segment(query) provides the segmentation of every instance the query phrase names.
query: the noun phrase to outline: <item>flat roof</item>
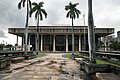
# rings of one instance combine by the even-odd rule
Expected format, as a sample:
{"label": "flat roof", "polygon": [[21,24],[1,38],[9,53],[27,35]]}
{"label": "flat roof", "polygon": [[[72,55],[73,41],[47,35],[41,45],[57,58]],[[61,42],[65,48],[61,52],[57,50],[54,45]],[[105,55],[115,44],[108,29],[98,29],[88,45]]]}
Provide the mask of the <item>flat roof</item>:
{"label": "flat roof", "polygon": [[[72,27],[70,26],[38,26],[38,29],[39,33],[44,34],[71,34],[72,32]],[[95,28],[95,35],[99,36],[100,37],[106,36],[114,33],[114,28]],[[8,28],[8,33],[20,36],[24,35],[25,31],[25,28]],[[86,26],[74,26],[74,32],[75,34],[79,34],[83,35],[84,33],[84,29],[87,35],[88,32],[88,27]],[[35,26],[29,26],[28,29],[28,33],[32,33],[33,34],[37,32],[37,27]]]}

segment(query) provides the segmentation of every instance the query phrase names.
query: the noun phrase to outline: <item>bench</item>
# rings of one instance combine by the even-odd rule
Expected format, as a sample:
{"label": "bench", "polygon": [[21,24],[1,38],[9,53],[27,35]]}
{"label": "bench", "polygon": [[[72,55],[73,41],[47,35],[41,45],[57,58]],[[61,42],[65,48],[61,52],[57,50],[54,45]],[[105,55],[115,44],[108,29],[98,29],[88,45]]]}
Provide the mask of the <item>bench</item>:
{"label": "bench", "polygon": [[16,58],[12,58],[11,61],[13,63],[17,63],[21,62],[26,58],[22,57],[18,57]]}

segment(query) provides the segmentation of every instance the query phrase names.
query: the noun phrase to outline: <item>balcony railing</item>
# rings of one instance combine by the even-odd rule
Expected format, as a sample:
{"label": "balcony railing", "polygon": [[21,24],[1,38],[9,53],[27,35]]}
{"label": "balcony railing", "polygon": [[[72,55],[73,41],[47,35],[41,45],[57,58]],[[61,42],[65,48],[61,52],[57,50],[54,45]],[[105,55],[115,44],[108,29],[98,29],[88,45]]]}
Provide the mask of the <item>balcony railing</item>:
{"label": "balcony railing", "polygon": [[[60,28],[56,27],[58,28],[48,27],[50,28],[46,27],[48,28],[44,27],[40,27],[39,26],[38,31],[40,33],[72,33],[72,28],[70,27],[63,28],[65,27]],[[110,34],[114,33],[114,28],[95,28],[95,33],[110,33]],[[16,33],[24,33],[25,31],[25,29],[23,28],[10,28],[9,27],[8,32],[13,34]],[[77,27],[74,28],[74,33],[82,33],[80,34],[84,33],[84,28],[80,27],[75,28]],[[28,29],[28,33],[36,33],[37,31],[37,29],[35,27],[31,27],[29,28]],[[87,34],[88,31],[86,27],[85,31]]]}

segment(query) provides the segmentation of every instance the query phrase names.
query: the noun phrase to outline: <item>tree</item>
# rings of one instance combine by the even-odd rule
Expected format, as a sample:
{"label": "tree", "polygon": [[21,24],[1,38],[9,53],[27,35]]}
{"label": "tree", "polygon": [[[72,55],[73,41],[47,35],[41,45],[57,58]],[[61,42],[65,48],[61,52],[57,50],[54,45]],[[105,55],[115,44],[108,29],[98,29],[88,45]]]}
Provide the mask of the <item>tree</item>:
{"label": "tree", "polygon": [[47,17],[47,12],[43,9],[42,9],[44,2],[39,2],[38,4],[34,2],[33,4],[32,2],[33,7],[30,11],[30,18],[31,16],[35,11],[35,17],[37,24],[37,32],[36,37],[37,35],[36,42],[37,42],[36,47],[36,51],[38,55],[39,47],[39,32],[38,34],[39,21],[40,19],[42,22],[43,18],[43,13],[46,19]]}
{"label": "tree", "polygon": [[5,44],[0,44],[0,50],[4,50],[3,49],[5,46]]}
{"label": "tree", "polygon": [[25,2],[27,4],[26,15],[26,19],[25,30],[25,34],[24,32],[25,36],[25,53],[27,53],[27,44],[28,32],[27,28],[28,26],[29,16],[29,12],[31,8],[31,1],[29,0],[21,0],[18,4],[18,9],[21,9],[21,7],[25,7]]}
{"label": "tree", "polygon": [[112,41],[110,45],[109,46],[110,48],[116,51],[120,51],[120,42],[116,41]]}
{"label": "tree", "polygon": [[80,4],[78,3],[72,4],[70,1],[69,5],[65,6],[65,10],[69,12],[67,13],[66,17],[69,18],[67,17],[71,18],[72,22],[72,56],[74,56],[74,26],[73,19],[77,18],[75,17],[79,18],[79,14],[81,14],[81,12],[75,7]]}
{"label": "tree", "polygon": [[3,50],[3,48],[11,48],[13,46],[10,44],[6,44],[8,45],[3,44],[0,44],[0,50]]}
{"label": "tree", "polygon": [[95,54],[95,39],[94,26],[93,16],[92,11],[92,0],[88,0],[88,35],[89,47],[90,61],[92,63],[96,63],[95,57],[96,59]]}

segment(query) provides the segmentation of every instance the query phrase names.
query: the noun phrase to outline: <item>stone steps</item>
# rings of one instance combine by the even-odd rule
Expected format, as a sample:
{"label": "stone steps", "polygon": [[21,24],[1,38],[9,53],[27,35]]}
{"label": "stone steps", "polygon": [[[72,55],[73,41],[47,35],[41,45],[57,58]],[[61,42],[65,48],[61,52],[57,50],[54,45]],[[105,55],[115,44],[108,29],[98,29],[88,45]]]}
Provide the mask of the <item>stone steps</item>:
{"label": "stone steps", "polygon": [[120,76],[118,76],[113,73],[97,73],[96,76],[99,80],[120,80]]}

